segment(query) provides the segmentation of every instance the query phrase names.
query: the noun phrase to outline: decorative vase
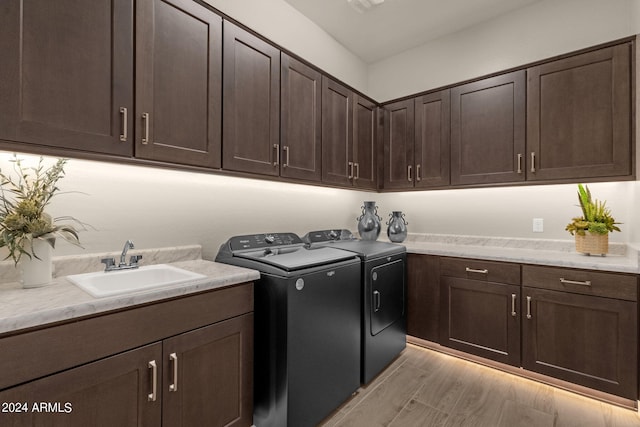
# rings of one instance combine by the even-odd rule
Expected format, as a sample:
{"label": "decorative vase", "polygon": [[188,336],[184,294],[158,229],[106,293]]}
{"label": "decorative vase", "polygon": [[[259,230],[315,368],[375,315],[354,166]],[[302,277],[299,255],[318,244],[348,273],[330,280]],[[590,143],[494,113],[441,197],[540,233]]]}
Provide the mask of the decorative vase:
{"label": "decorative vase", "polygon": [[382,218],[377,215],[377,207],[374,201],[365,201],[363,206],[361,207],[362,211],[362,215],[357,219],[358,223],[357,226],[360,237],[363,240],[368,240],[375,241],[379,236],[381,229],[381,224]]}
{"label": "decorative vase", "polygon": [[605,256],[608,252],[608,234],[602,234],[592,233],[587,231],[584,235],[575,234],[576,251],[588,255],[598,255]]}
{"label": "decorative vase", "polygon": [[386,225],[388,225],[387,232],[388,237],[391,242],[400,243],[406,239],[407,235],[407,226],[408,224],[404,218],[404,214],[400,211],[393,211],[389,214],[390,218]]}
{"label": "decorative vase", "polygon": [[[44,286],[52,282],[52,247],[46,240],[35,239],[24,248],[31,256],[23,254],[20,259],[19,264],[21,275],[21,280],[23,288],[32,288]],[[33,254],[37,256],[36,258]]]}

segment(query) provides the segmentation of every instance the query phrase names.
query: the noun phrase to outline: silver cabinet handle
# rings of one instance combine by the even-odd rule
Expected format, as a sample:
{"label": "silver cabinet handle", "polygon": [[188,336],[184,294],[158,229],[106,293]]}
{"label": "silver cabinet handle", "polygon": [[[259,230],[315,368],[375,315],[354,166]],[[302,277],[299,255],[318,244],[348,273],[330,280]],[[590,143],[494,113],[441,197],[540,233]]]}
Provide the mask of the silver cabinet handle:
{"label": "silver cabinet handle", "polygon": [[488,269],[481,269],[483,270],[468,268],[470,267],[466,267],[465,270],[467,272],[484,274],[488,274]]}
{"label": "silver cabinet handle", "polygon": [[155,360],[153,360],[148,363],[148,368],[152,370],[152,392],[147,395],[148,401],[156,401],[157,395],[157,381],[158,377],[157,364]]}
{"label": "silver cabinet handle", "polygon": [[536,157],[535,152],[531,152],[531,172],[534,173],[536,172],[535,161]]}
{"label": "silver cabinet handle", "polygon": [[354,180],[358,180],[359,178],[359,163],[355,162],[357,163],[354,163],[354,172],[355,170],[354,176]]}
{"label": "silver cabinet handle", "polygon": [[348,162],[348,179],[352,179],[354,175],[353,173],[354,169],[354,163],[352,162]]}
{"label": "silver cabinet handle", "polygon": [[562,278],[560,278],[560,282],[563,284],[569,284],[585,286],[591,286],[591,281],[577,281],[569,280]]}
{"label": "silver cabinet handle", "polygon": [[273,164],[274,167],[277,167],[280,163],[280,148],[279,144],[273,144],[273,147],[275,151],[276,155],[276,159],[274,163]]}
{"label": "silver cabinet handle", "polygon": [[411,182],[413,181],[412,174],[412,167],[413,166],[409,165],[407,167],[407,178],[409,182]]}
{"label": "silver cabinet handle", "polygon": [[518,174],[522,174],[522,164],[523,156],[522,154],[518,154],[517,157],[517,172]]}
{"label": "silver cabinet handle", "polygon": [[416,167],[416,181],[421,181],[421,164],[417,164]]}
{"label": "silver cabinet handle", "polygon": [[374,312],[375,312],[379,311],[381,303],[381,297],[380,292],[376,290],[376,291],[373,292],[374,302]]}
{"label": "silver cabinet handle", "polygon": [[119,110],[122,116],[122,131],[120,135],[120,141],[125,142],[127,141],[128,119],[128,111],[126,107],[120,107],[120,109]]}
{"label": "silver cabinet handle", "polygon": [[531,319],[532,318],[531,311],[531,297],[529,296],[526,297],[527,301],[527,316],[526,314],[527,319]]}
{"label": "silver cabinet handle", "polygon": [[173,380],[172,384],[169,385],[169,391],[172,392],[176,392],[178,389],[178,358],[176,353],[172,353],[169,355],[169,359],[173,366]]}
{"label": "silver cabinet handle", "polygon": [[282,149],[285,154],[285,160],[282,166],[284,168],[288,167],[289,165],[289,147],[287,146],[283,146]]}
{"label": "silver cabinet handle", "polygon": [[516,300],[517,296],[516,294],[512,294],[511,297],[511,314],[514,318],[515,317],[517,316],[516,307]]}
{"label": "silver cabinet handle", "polygon": [[145,145],[149,143],[149,127],[150,117],[149,113],[143,113],[142,115],[143,127],[144,130],[141,142]]}

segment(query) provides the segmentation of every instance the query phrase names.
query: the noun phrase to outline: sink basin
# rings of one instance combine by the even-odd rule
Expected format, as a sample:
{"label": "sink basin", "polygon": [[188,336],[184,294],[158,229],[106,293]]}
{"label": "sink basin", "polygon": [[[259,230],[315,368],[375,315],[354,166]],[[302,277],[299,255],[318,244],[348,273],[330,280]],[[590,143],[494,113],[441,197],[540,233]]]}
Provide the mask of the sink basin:
{"label": "sink basin", "polygon": [[163,264],[144,266],[135,269],[114,271],[106,272],[102,271],[68,276],[69,281],[95,297],[103,297],[165,287],[190,281],[205,278],[205,275],[200,274]]}

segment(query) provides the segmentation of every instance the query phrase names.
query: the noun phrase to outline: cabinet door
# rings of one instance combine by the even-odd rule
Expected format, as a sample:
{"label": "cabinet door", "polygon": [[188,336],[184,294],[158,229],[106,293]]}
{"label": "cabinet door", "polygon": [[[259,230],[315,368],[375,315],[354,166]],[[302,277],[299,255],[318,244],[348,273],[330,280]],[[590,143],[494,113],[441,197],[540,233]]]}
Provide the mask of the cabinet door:
{"label": "cabinet door", "polygon": [[138,0],[136,4],[136,145],[135,156],[142,158],[216,168],[220,168],[221,126],[222,23],[221,18],[202,6],[190,0]]}
{"label": "cabinet door", "polygon": [[353,130],[353,185],[360,188],[377,189],[377,138],[376,125],[377,109],[374,103],[357,95],[354,95]]}
{"label": "cabinet door", "polygon": [[[25,413],[5,412],[0,413],[0,425],[19,427],[35,426],[98,427],[129,426],[161,426],[161,344],[158,343],[130,351],[0,392],[0,402],[24,402],[29,410]],[[150,367],[150,362],[154,362],[157,368]],[[154,373],[155,378],[156,392],[154,396]]]}
{"label": "cabinet door", "polygon": [[322,182],[350,186],[353,175],[353,163],[352,159],[353,143],[353,104],[354,94],[348,89],[323,75],[322,100]]}
{"label": "cabinet door", "polygon": [[280,111],[280,51],[257,37],[227,21],[224,21],[223,102],[223,169],[270,175],[279,175]]}
{"label": "cabinet door", "polygon": [[455,87],[451,89],[451,184],[456,185],[497,183],[523,181],[525,177],[524,171],[525,137],[525,71],[521,70]]}
{"label": "cabinet door", "polygon": [[526,369],[630,399],[636,400],[638,396],[637,381],[637,303],[613,299],[524,287],[523,292],[523,321],[522,336],[523,361],[522,366]]}
{"label": "cabinet door", "polygon": [[530,154],[527,159],[530,163],[527,169],[527,180],[573,179],[597,177],[627,176],[631,174],[631,125],[632,121],[631,110],[632,101],[631,86],[631,43],[611,47],[544,64],[528,69],[527,96],[527,142]]}
{"label": "cabinet door", "polygon": [[384,187],[389,189],[394,188],[412,188],[414,184],[414,134],[415,130],[414,121],[414,100],[412,99],[386,105],[384,157]]}
{"label": "cabinet door", "polygon": [[438,343],[440,301],[439,260],[437,256],[413,254],[407,254],[407,334],[419,338]]}
{"label": "cabinet door", "polygon": [[515,366],[520,366],[520,311],[518,305],[520,297],[520,286],[450,277],[441,277],[441,305],[440,344],[465,352]]}
{"label": "cabinet door", "polygon": [[248,426],[252,424],[253,388],[253,314],[246,314],[165,340],[163,344],[163,358],[165,366],[163,382],[163,427],[218,426]]}
{"label": "cabinet door", "polygon": [[450,90],[445,90],[425,95],[415,99],[415,187],[422,187],[447,186],[450,182]]}
{"label": "cabinet door", "polygon": [[282,161],[281,170],[281,176],[286,177],[317,181],[321,181],[321,105],[322,73],[283,53],[281,65],[281,154]]}
{"label": "cabinet door", "polygon": [[99,0],[88,2],[80,0],[3,0],[0,4],[0,50],[3,54],[0,75],[0,139],[40,145],[128,156],[132,154],[133,111],[133,6],[129,0]]}

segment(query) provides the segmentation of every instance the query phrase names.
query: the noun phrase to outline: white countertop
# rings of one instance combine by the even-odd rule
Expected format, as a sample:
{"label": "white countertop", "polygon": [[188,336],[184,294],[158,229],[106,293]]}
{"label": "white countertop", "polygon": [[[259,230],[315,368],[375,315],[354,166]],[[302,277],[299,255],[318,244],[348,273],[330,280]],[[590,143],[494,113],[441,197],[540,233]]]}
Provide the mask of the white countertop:
{"label": "white countertop", "polygon": [[[39,288],[25,289],[17,282],[0,283],[0,334],[146,303],[256,280],[261,276],[257,271],[200,259],[200,246],[142,251],[148,264],[167,263],[183,269],[206,275],[205,279],[200,279],[167,287],[103,298],[95,298],[68,281],[66,275],[90,271],[100,271],[99,259],[104,256],[86,255],[79,257],[61,257],[57,262],[54,257],[54,267],[61,277],[55,278],[53,283]],[[631,245],[612,244],[608,255],[604,257],[583,255],[575,252],[572,241],[524,239],[418,234],[410,234],[403,244],[409,253],[469,258],[606,271],[639,274],[639,249]]]}
{"label": "white countertop", "polygon": [[530,264],[554,266],[639,274],[639,252],[637,248],[631,245],[610,244],[610,253],[605,256],[589,256],[575,252],[573,241],[534,239],[492,238],[473,236],[455,236],[416,234],[409,235],[406,241],[402,243],[410,253],[480,259]]}
{"label": "white countertop", "polygon": [[199,259],[169,263],[176,267],[206,275],[206,278],[166,287],[102,298],[95,298],[67,280],[66,276],[55,278],[52,284],[32,289],[23,289],[18,281],[0,284],[0,334],[46,324],[128,307],[160,300],[252,281],[259,279],[259,272],[247,269]]}

